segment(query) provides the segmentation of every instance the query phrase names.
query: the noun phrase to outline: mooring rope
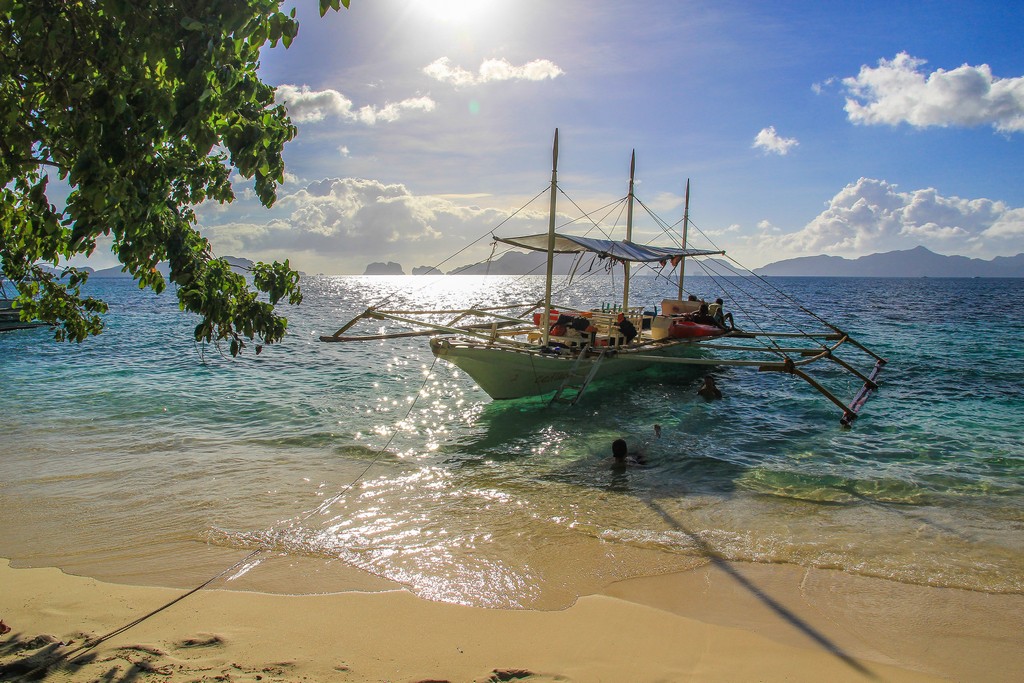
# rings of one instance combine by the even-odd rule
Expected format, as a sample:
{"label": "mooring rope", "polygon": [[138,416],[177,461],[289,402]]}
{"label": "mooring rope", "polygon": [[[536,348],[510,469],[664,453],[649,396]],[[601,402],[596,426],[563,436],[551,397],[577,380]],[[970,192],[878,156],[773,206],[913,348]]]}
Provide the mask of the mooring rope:
{"label": "mooring rope", "polygon": [[[129,630],[198,592],[238,567],[270,548],[269,544],[264,542],[237,561],[191,589],[149,612],[98,637],[86,639],[82,644],[73,649],[56,655],[14,679],[34,680],[57,664],[63,661],[73,663],[106,641]],[[359,482],[380,459],[397,436],[398,430],[394,429],[388,440],[377,452],[365,468],[335,496],[291,520],[291,524],[304,521],[318,512],[324,512],[328,507],[342,498]],[[437,361],[435,357],[401,422],[407,421],[418,401],[432,373]],[[271,532],[280,524],[276,524],[270,527]]]}

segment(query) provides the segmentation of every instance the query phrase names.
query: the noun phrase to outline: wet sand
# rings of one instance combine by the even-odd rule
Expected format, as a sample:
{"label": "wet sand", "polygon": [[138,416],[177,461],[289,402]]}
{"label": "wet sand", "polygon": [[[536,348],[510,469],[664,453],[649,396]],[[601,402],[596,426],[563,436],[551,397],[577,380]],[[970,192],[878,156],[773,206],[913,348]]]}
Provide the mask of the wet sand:
{"label": "wet sand", "polygon": [[205,588],[89,650],[74,650],[183,595],[182,590],[109,584],[48,569],[12,569],[6,561],[0,562],[0,617],[13,630],[0,637],[0,666],[7,667],[4,680],[64,653],[74,654],[51,667],[50,679],[161,681],[765,681],[1024,681],[1024,595],[1000,595],[913,586],[830,571],[718,562],[694,571],[620,582],[561,611],[496,610],[429,602],[402,590],[288,596]]}

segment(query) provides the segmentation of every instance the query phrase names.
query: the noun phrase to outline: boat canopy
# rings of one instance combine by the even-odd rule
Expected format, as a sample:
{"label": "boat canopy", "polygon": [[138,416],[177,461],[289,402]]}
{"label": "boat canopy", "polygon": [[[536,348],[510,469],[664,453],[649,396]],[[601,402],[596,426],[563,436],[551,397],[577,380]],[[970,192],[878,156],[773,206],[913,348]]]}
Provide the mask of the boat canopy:
{"label": "boat canopy", "polygon": [[[660,262],[685,257],[713,255],[722,255],[725,251],[657,247],[637,244],[627,240],[610,240],[573,236],[556,233],[554,237],[554,253],[577,253],[588,252],[597,254],[601,258],[613,258],[621,261],[638,262]],[[528,236],[503,238],[495,237],[496,241],[532,251],[548,251],[549,233],[542,233]]]}

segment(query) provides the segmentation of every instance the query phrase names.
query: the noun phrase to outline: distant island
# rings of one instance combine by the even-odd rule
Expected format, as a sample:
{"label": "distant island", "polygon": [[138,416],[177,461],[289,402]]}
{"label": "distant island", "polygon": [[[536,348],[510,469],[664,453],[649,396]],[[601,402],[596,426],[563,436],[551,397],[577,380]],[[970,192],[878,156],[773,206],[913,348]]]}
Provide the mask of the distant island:
{"label": "distant island", "polygon": [[[78,269],[89,274],[90,278],[132,278],[131,274],[125,271],[123,266],[120,265],[97,270],[87,266]],[[251,260],[245,258],[230,256],[223,257],[235,272],[248,273],[256,263]],[[169,262],[159,262],[156,268],[165,278],[169,277]],[[58,275],[63,271],[49,266],[45,266],[46,271]]]}
{"label": "distant island", "polygon": [[[450,271],[446,274],[481,275],[485,274],[498,275],[545,274],[546,264],[546,254],[542,252],[525,252],[509,251],[493,261],[466,265]],[[569,273],[574,259],[573,255],[556,255],[554,261],[554,272],[561,275]]]}
{"label": "distant island", "polygon": [[400,264],[393,262],[375,262],[367,265],[363,275],[381,275],[388,276],[405,275],[404,270]]}
{"label": "distant island", "polygon": [[[873,254],[853,259],[823,255],[794,258],[772,263],[753,270],[754,274],[761,276],[851,277],[996,277],[1011,278],[1024,277],[1024,253],[1011,257],[997,257],[987,260],[958,256],[942,256],[920,245],[914,249]],[[495,261],[472,264],[451,270],[445,274],[493,275],[544,274],[545,255],[540,252],[507,252]],[[715,273],[735,275],[749,274],[733,264],[719,259],[708,259]],[[558,255],[555,259],[554,274],[564,275],[569,272],[575,258],[570,255]],[[436,268],[421,266],[413,269],[412,274],[441,274]],[[698,268],[687,268],[687,274],[699,277],[704,273]],[[399,264],[387,264],[395,266],[400,270]]]}
{"label": "distant island", "polygon": [[[943,256],[921,246],[915,248],[868,255],[854,259],[823,255],[793,258],[771,263],[752,271],[760,276],[801,277],[947,277],[1024,278],[1024,252],[1010,257],[1002,256],[987,260],[962,256]],[[545,254],[541,252],[523,252],[511,251],[490,262],[481,262],[460,267],[444,272],[433,266],[417,266],[410,271],[414,275],[484,275],[501,275],[544,274]],[[390,261],[368,263],[363,275],[403,276],[405,272],[400,263]],[[725,260],[712,258],[704,260],[715,274],[744,275],[750,274]],[[80,268],[95,278],[130,278],[119,266],[97,270],[88,267]],[[568,275],[575,261],[574,255],[563,254],[555,257],[554,274]],[[246,273],[255,265],[251,259],[226,255],[224,259],[237,272]],[[704,275],[700,267],[689,266],[686,277]],[[168,277],[168,263],[162,262],[156,267],[164,276]],[[583,265],[582,270],[590,269],[590,265]],[[56,274],[61,271],[47,268]]]}
{"label": "distant island", "polygon": [[853,277],[1024,277],[1024,253],[1011,257],[995,257],[992,261],[961,256],[942,256],[920,246],[913,249],[872,254],[855,259],[824,255],[795,258],[772,263],[754,270],[756,274],[765,276]]}

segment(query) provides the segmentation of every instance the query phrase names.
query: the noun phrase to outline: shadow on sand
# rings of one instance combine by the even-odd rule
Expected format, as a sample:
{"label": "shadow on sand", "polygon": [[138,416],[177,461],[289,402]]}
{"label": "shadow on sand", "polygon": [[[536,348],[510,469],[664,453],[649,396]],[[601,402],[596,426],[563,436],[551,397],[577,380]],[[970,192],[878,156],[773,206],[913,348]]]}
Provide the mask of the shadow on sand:
{"label": "shadow on sand", "polygon": [[793,612],[777,601],[740,573],[726,560],[697,534],[684,526],[655,501],[649,499],[646,504],[661,516],[663,520],[673,528],[687,535],[704,556],[715,566],[773,611],[786,622],[810,638],[824,649],[838,658],[856,672],[870,679],[880,680],[875,673],[844,652],[841,647]]}

